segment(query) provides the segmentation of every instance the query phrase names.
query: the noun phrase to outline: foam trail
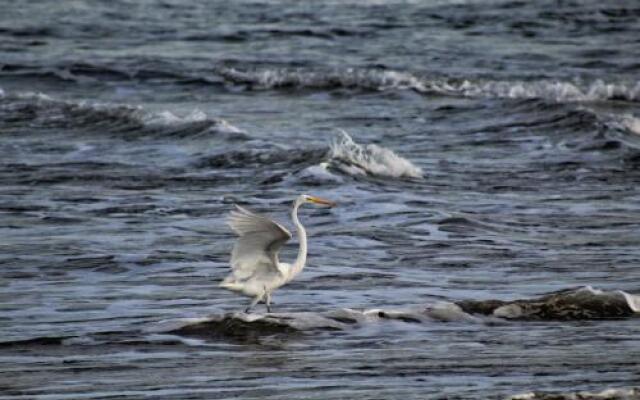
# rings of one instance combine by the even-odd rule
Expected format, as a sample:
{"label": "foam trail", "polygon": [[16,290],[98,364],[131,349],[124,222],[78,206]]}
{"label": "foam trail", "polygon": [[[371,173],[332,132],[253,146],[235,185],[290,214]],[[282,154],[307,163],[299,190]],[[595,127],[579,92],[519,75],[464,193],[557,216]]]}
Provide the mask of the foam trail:
{"label": "foam trail", "polygon": [[365,175],[369,174],[378,176],[400,178],[422,178],[423,174],[422,170],[414,165],[408,160],[398,155],[391,150],[374,144],[369,144],[364,146],[357,143],[344,131],[340,129],[340,135],[335,138],[330,145],[329,158],[329,165],[337,168],[350,175]]}

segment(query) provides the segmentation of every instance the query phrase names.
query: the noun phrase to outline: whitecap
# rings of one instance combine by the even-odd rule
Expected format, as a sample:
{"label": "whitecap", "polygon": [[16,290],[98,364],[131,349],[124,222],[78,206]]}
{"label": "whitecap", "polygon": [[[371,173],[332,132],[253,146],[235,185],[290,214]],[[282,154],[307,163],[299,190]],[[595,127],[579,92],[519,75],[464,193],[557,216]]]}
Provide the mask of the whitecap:
{"label": "whitecap", "polygon": [[447,94],[461,94],[468,97],[492,97],[518,99],[542,99],[557,102],[589,102],[620,99],[630,101],[640,101],[640,82],[634,83],[606,83],[600,79],[586,85],[574,82],[545,80],[535,81],[476,81],[464,80],[460,85],[450,84],[446,85],[435,83],[430,86],[435,90]]}
{"label": "whitecap", "polygon": [[635,117],[631,115],[626,115],[620,119],[620,125],[628,131],[635,134],[640,135],[640,118]]}
{"label": "whitecap", "polygon": [[399,90],[411,90],[419,93],[471,97],[488,97],[518,99],[538,99],[556,102],[589,102],[613,100],[640,101],[640,81],[606,82],[600,79],[588,82],[577,79],[559,80],[547,79],[526,81],[522,80],[485,80],[473,78],[452,79],[444,77],[435,77],[404,71],[358,68],[339,68],[327,70],[304,68],[260,68],[243,70],[238,68],[222,67],[217,70],[218,74],[229,82],[247,85],[254,89],[274,89],[281,88],[330,90],[336,88],[346,88],[378,91]]}
{"label": "whitecap", "polygon": [[260,89],[287,88],[311,88],[328,89],[340,87],[370,90],[387,90],[391,89],[410,90],[415,90],[423,93],[426,89],[421,79],[410,73],[390,70],[360,69],[356,68],[336,69],[327,71],[307,69],[270,68],[250,70],[242,70],[234,68],[221,68],[217,71],[223,78],[234,83],[247,84]]}
{"label": "whitecap", "polygon": [[330,143],[329,158],[329,165],[340,170],[345,173],[353,176],[370,174],[383,177],[404,178],[422,178],[423,174],[422,170],[413,164],[408,160],[398,155],[391,150],[374,144],[362,145],[355,142],[345,131],[341,130],[339,135]]}

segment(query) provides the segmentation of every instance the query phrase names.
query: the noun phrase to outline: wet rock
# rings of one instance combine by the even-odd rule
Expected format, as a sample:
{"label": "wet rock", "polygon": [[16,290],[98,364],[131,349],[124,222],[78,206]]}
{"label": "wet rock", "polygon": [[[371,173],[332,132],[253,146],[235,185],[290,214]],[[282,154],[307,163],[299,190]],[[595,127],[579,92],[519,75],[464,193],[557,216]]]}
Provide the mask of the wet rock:
{"label": "wet rock", "polygon": [[508,400],[640,400],[640,388],[632,388],[630,389],[608,389],[598,393],[586,392],[554,393],[533,392],[521,394],[509,397]]}
{"label": "wet rock", "polygon": [[225,338],[245,340],[250,340],[265,336],[280,334],[293,334],[310,330],[341,330],[345,324],[336,319],[328,318],[316,313],[285,313],[263,314],[229,313],[195,320],[189,319],[173,322],[182,325],[174,329],[165,330],[166,333],[203,338]]}
{"label": "wet rock", "polygon": [[455,303],[463,310],[468,313],[472,314],[476,314],[491,315],[498,308],[508,303],[509,302],[498,300],[465,300]]}
{"label": "wet rock", "polygon": [[640,314],[640,297],[620,291],[602,291],[587,287],[556,292],[539,298],[509,301],[493,300],[466,300],[455,303],[468,313],[489,315],[502,318],[511,319],[538,320],[570,320],[628,318]]}
{"label": "wet rock", "polygon": [[321,313],[313,312],[269,313],[265,314],[253,313],[232,313],[212,315],[202,318],[187,318],[164,321],[146,331],[150,333],[163,333],[207,339],[228,339],[246,341],[251,341],[267,336],[281,334],[291,335],[304,332],[319,331],[337,331],[364,324],[393,320],[406,323],[424,323],[430,321],[448,322],[453,321],[477,321],[478,319],[466,313],[458,306],[452,303],[444,302],[425,307],[417,306],[400,309],[366,309],[358,310],[346,308],[333,310]]}
{"label": "wet rock", "polygon": [[280,333],[293,333],[297,331],[289,325],[276,320],[263,318],[252,319],[238,317],[230,314],[224,316],[220,319],[214,318],[204,321],[186,325],[182,327],[168,332],[174,334],[207,338],[226,337],[244,339],[264,335],[270,335]]}

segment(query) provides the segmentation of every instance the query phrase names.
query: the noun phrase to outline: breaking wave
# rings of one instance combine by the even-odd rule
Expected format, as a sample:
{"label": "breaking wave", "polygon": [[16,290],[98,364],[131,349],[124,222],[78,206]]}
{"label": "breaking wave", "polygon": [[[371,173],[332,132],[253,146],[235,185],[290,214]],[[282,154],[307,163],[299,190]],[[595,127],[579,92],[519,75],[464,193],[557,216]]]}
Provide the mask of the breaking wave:
{"label": "breaking wave", "polygon": [[340,177],[331,173],[336,170],[351,176],[371,176],[401,178],[422,178],[422,170],[414,165],[408,160],[398,155],[391,150],[374,144],[363,145],[356,143],[346,132],[341,131],[339,135],[331,142],[328,149],[320,147],[313,147],[298,149],[282,148],[271,144],[266,148],[244,148],[232,151],[226,151],[216,154],[203,157],[194,164],[198,168],[255,168],[267,166],[270,171],[281,170],[289,171],[284,175],[280,174],[269,178],[270,184],[279,181],[292,174],[310,183],[340,182]]}
{"label": "breaking wave", "polygon": [[391,150],[374,144],[362,145],[355,142],[346,132],[341,130],[339,135],[331,142],[328,156],[329,158],[327,165],[350,175],[372,175],[385,177],[404,178],[422,178],[423,174],[422,170],[414,165],[408,160],[398,155]]}
{"label": "breaking wave", "polygon": [[599,111],[587,108],[581,108],[575,112],[582,116],[582,120],[597,128],[598,134],[596,137],[587,135],[585,137],[586,141],[582,149],[587,150],[601,150],[622,148],[626,152],[626,156],[636,158],[640,149],[640,119],[629,113],[615,113],[603,111]]}
{"label": "breaking wave", "polygon": [[319,70],[300,68],[268,68],[244,70],[235,68],[223,67],[216,71],[222,78],[232,83],[247,85],[250,89],[275,89],[279,88],[302,89],[328,89],[343,88],[382,91],[389,90],[412,90],[419,93],[471,97],[489,97],[519,99],[540,99],[557,102],[588,102],[612,100],[620,100],[633,102],[640,101],[640,81],[632,82],[607,82],[600,80],[589,82],[550,80],[526,81],[508,81],[435,78],[417,75],[409,72],[375,69],[358,69],[354,68],[327,70]]}
{"label": "breaking wave", "polygon": [[55,99],[45,94],[30,92],[7,94],[0,89],[0,116],[9,126],[37,128],[97,128],[103,131],[130,136],[155,135],[159,136],[182,137],[204,136],[223,133],[238,138],[243,137],[243,132],[223,119],[210,118],[203,111],[195,110],[185,116],[178,116],[169,111],[155,112],[147,111],[138,106],[106,104],[84,101],[78,102]]}
{"label": "breaking wave", "polygon": [[627,114],[621,116],[613,115],[610,119],[609,125],[615,128],[640,136],[640,119],[632,115]]}
{"label": "breaking wave", "polygon": [[256,89],[291,88],[309,88],[322,89],[345,88],[357,88],[367,90],[408,89],[419,91],[425,91],[420,79],[408,73],[383,70],[349,69],[327,71],[283,68],[277,69],[257,69],[244,71],[236,68],[221,68],[216,72],[229,82],[248,85]]}
{"label": "breaking wave", "polygon": [[301,67],[246,67],[217,66],[209,70],[190,70],[178,65],[163,63],[142,66],[124,65],[119,67],[80,62],[51,66],[0,64],[0,75],[23,77],[50,78],[67,82],[92,83],[108,80],[115,81],[168,81],[183,85],[193,84],[222,86],[226,84],[242,85],[251,90],[290,89],[330,90],[343,88],[347,89],[371,91],[410,90],[423,94],[435,94],[452,96],[521,99],[539,99],[555,102],[591,102],[615,100],[634,102],[640,101],[640,81],[607,81],[600,79],[589,81],[578,79],[500,80],[473,78],[449,78],[408,71],[401,71],[379,68],[337,68]]}

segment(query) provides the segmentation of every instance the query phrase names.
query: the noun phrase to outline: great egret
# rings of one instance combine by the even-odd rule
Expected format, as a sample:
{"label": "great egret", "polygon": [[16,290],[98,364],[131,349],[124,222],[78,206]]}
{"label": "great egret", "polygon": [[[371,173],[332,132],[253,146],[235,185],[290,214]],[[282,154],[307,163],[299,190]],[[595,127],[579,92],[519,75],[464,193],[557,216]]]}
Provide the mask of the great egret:
{"label": "great egret", "polygon": [[283,244],[287,242],[292,236],[286,228],[265,216],[257,214],[237,205],[235,210],[230,213],[228,224],[239,237],[233,248],[230,261],[232,272],[218,286],[254,298],[244,312],[247,312],[258,303],[262,301],[266,303],[267,311],[271,313],[271,295],[274,290],[287,283],[300,273],[305,266],[307,254],[307,238],[305,229],[298,219],[298,209],[304,202],[332,207],[336,205],[334,202],[316,197],[303,194],[297,197],[293,205],[291,217],[297,229],[299,238],[299,249],[297,258],[293,264],[281,263],[278,258],[278,253]]}

